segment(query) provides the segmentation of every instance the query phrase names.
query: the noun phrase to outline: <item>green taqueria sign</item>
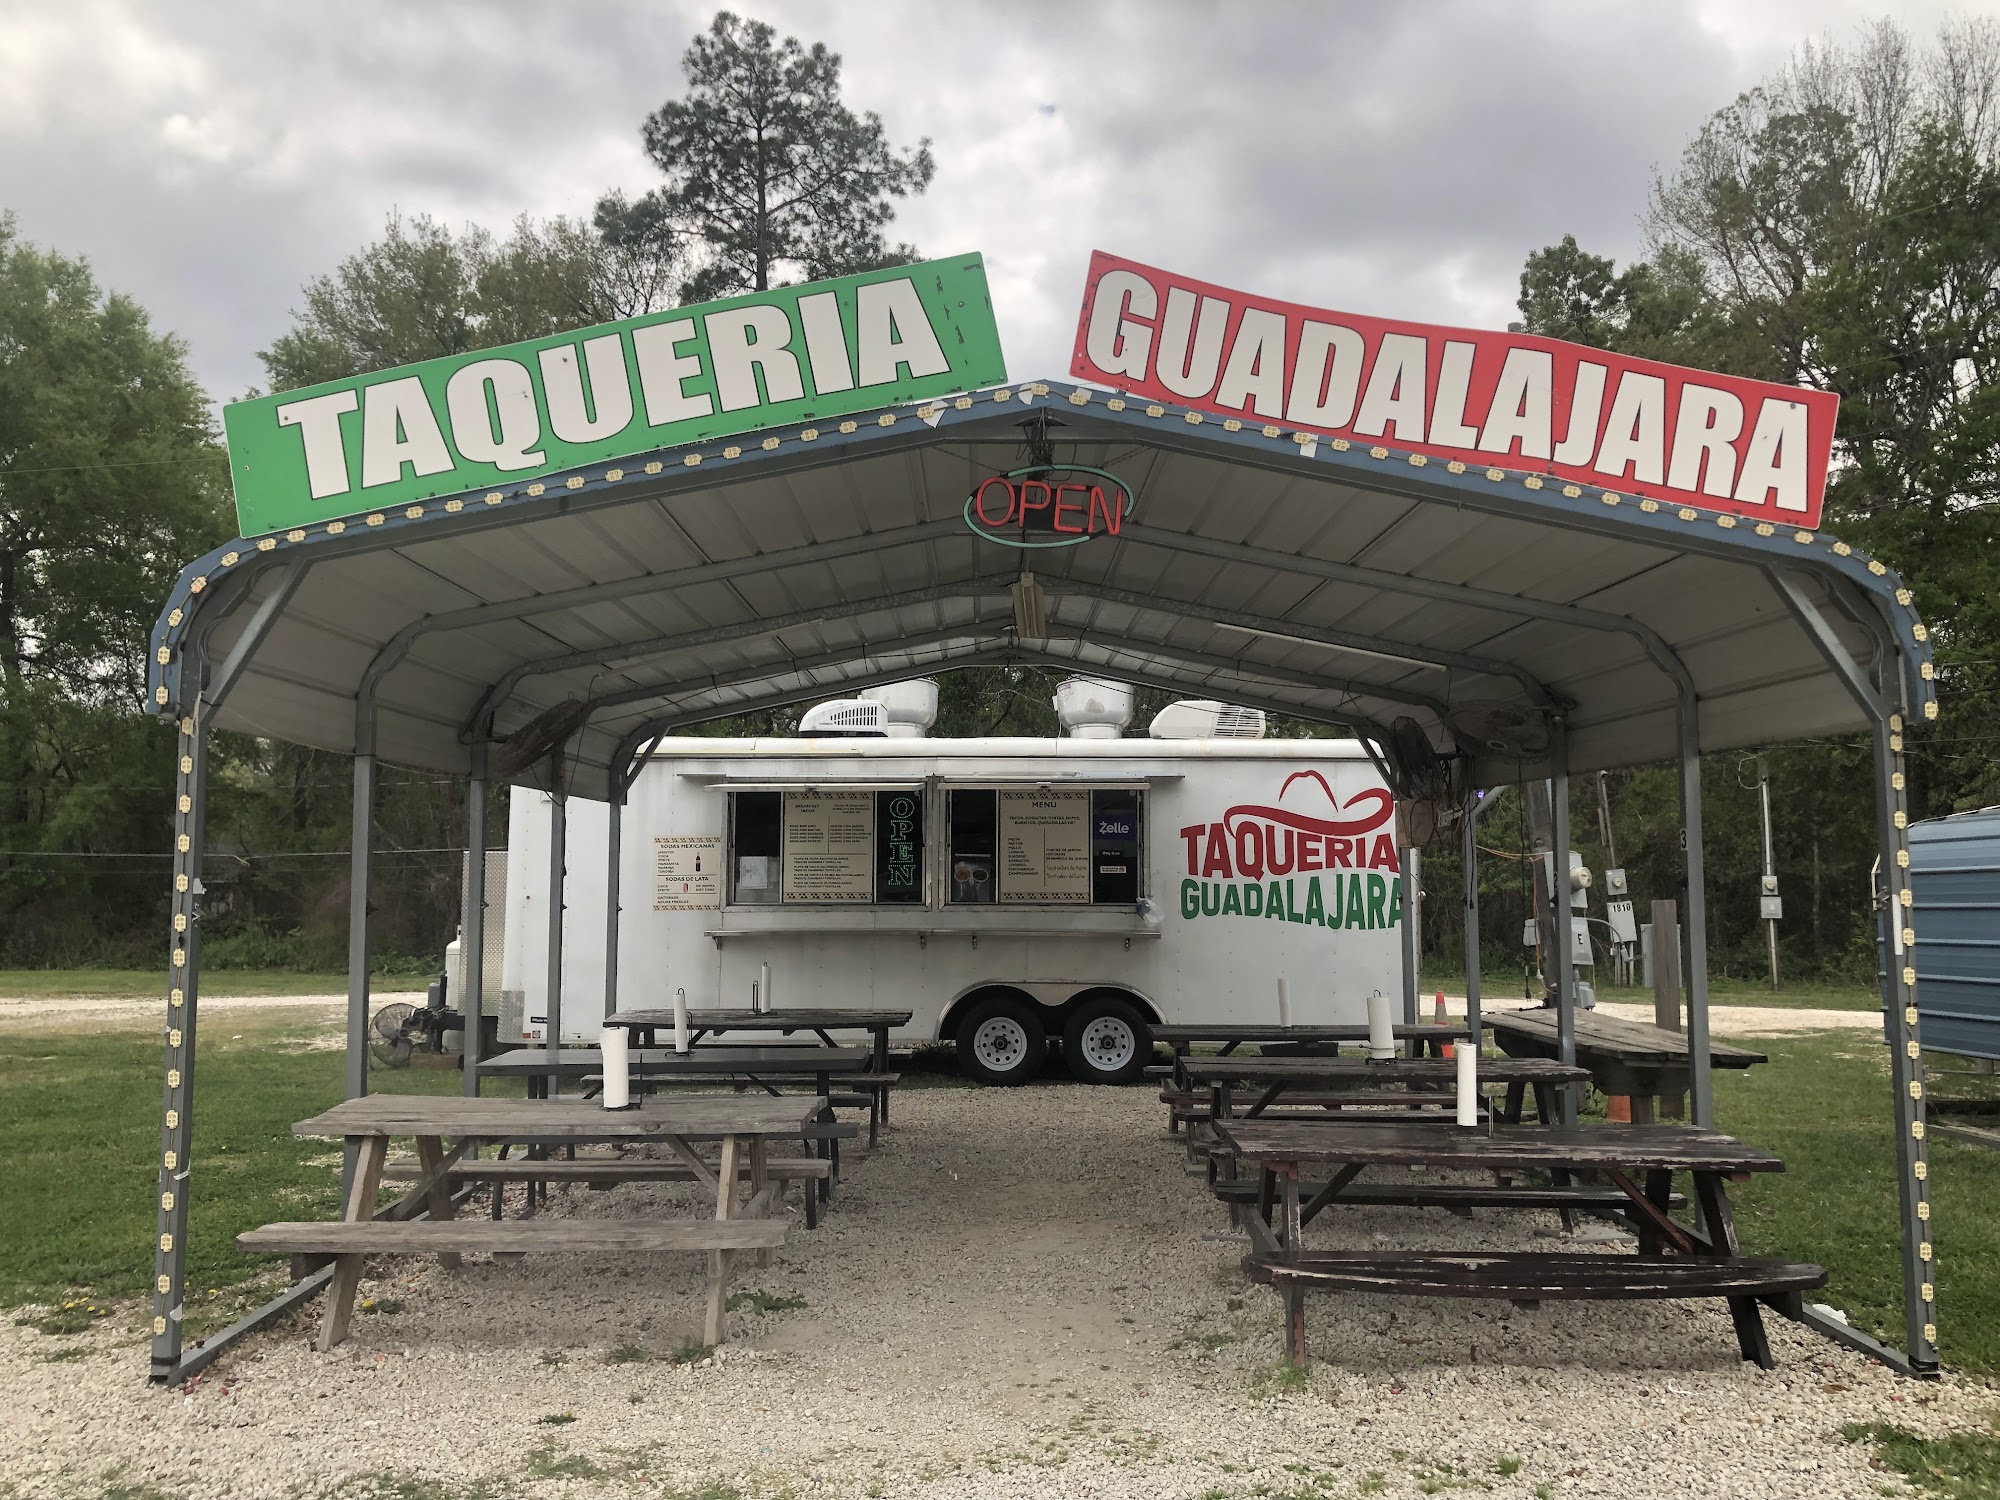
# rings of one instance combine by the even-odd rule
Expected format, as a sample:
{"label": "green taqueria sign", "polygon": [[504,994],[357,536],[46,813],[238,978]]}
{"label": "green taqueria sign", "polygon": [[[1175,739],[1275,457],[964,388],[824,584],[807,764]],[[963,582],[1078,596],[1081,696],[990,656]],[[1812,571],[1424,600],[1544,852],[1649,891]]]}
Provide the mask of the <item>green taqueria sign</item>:
{"label": "green taqueria sign", "polygon": [[967,255],[734,298],[404,367],[229,405],[224,417],[241,533],[249,536],[682,444],[977,388],[1007,378],[980,256]]}

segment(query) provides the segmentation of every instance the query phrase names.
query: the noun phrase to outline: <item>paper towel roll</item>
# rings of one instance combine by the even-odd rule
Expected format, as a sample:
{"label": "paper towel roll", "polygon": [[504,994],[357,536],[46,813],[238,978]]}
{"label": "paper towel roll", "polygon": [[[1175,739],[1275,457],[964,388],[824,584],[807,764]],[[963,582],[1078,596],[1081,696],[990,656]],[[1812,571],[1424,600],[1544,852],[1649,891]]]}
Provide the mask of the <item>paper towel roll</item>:
{"label": "paper towel roll", "polygon": [[1369,1055],[1372,1060],[1391,1060],[1395,1054],[1392,1005],[1390,999],[1378,992],[1368,998]]}
{"label": "paper towel roll", "polygon": [[1276,982],[1277,986],[1277,1002],[1279,1023],[1280,1027],[1289,1029],[1292,1025],[1292,1013],[1287,978],[1279,977]]}
{"label": "paper towel roll", "polygon": [[689,1020],[686,993],[684,989],[677,989],[674,1008],[675,1014],[674,1042],[676,1053],[685,1054],[689,1051]]}
{"label": "paper towel roll", "polygon": [[1459,1126],[1471,1128],[1478,1125],[1479,1095],[1477,1077],[1478,1048],[1470,1041],[1458,1045],[1455,1052],[1456,1070],[1456,1121]]}
{"label": "paper towel roll", "polygon": [[768,961],[760,964],[760,976],[758,988],[759,1002],[759,1010],[768,1011],[773,1008],[772,987],[772,969]]}
{"label": "paper towel roll", "polygon": [[602,1106],[608,1110],[622,1110],[631,1108],[629,1034],[624,1027],[607,1026],[601,1029],[600,1038],[603,1077]]}

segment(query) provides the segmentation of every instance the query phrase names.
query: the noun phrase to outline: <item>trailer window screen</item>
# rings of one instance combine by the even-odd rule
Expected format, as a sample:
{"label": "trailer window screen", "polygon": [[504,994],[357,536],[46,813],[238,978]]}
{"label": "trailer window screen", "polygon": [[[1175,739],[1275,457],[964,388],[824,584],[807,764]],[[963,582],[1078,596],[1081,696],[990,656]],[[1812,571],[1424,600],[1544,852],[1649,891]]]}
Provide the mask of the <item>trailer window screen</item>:
{"label": "trailer window screen", "polygon": [[947,901],[957,904],[1044,905],[1133,905],[1140,897],[1140,841],[1141,793],[1134,789],[1004,788],[949,791],[950,855]]}
{"label": "trailer window screen", "polygon": [[818,905],[922,902],[924,895],[922,792],[912,788],[819,791],[744,790],[731,793],[731,901],[736,904]]}

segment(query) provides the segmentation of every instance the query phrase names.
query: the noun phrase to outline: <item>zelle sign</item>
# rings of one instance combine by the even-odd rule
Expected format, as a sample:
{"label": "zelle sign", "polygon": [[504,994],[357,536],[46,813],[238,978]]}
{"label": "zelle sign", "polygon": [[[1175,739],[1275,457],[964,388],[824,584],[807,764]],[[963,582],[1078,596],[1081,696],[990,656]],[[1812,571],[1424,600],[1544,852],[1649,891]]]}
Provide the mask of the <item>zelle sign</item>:
{"label": "zelle sign", "polygon": [[741,297],[413,365],[230,405],[224,413],[241,533],[253,535],[704,440],[975,389],[1007,378],[980,256],[968,255]]}
{"label": "zelle sign", "polygon": [[1332,312],[1246,295],[1098,252],[1092,258],[1071,369],[1075,376],[1159,401],[1490,467],[1525,470],[1683,505],[1812,529],[1820,521],[1838,401],[1835,395],[1634,359],[1543,337],[1446,328]]}

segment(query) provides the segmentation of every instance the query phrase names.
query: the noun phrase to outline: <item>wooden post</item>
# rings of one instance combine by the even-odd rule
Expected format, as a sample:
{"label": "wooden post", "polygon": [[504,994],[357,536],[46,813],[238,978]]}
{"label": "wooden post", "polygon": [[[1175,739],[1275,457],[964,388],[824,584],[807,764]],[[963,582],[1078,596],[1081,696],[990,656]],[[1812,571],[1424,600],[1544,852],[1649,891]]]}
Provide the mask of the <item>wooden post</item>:
{"label": "wooden post", "polygon": [[[1654,1010],[1655,1026],[1677,1032],[1683,1031],[1681,1006],[1682,988],[1680,939],[1677,901],[1656,900],[1651,903]],[[1684,1118],[1683,1096],[1676,1094],[1660,1096],[1658,1110],[1661,1117],[1672,1120]]]}
{"label": "wooden post", "polygon": [[[346,1338],[365,1258],[360,1252],[338,1255],[328,1289],[318,1349],[323,1354]],[[371,1221],[386,1159],[387,1136],[371,1135],[361,1138],[356,1154],[356,1167],[348,1195],[344,1217],[349,1221]]]}

